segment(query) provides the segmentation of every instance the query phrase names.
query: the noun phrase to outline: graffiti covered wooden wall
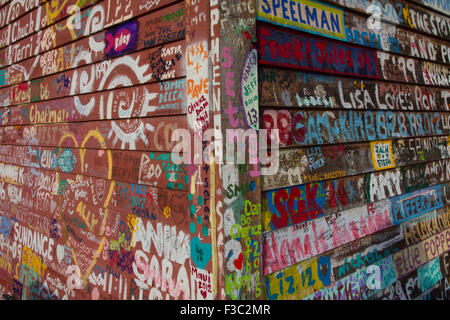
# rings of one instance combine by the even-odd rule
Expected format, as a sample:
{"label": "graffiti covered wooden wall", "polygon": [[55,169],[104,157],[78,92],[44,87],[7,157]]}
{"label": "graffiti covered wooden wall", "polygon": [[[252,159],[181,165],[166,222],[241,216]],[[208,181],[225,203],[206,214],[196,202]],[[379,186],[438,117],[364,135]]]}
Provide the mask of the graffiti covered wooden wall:
{"label": "graffiti covered wooden wall", "polygon": [[[244,1],[208,0],[1,0],[0,5],[0,296],[8,299],[447,299],[449,283],[450,217],[450,148],[450,6],[448,1],[421,0],[381,1],[349,0],[248,0]],[[188,148],[176,153],[181,141],[189,141]]]}
{"label": "graffiti covered wooden wall", "polygon": [[[256,134],[259,128],[257,73],[257,50],[254,43],[256,31],[255,10],[254,1],[250,0],[242,1],[222,1],[221,30],[220,50],[222,59],[221,70],[221,83],[222,125],[221,130],[225,146],[222,173],[224,229],[225,280],[226,298],[235,300],[263,298],[263,277],[262,270],[263,264],[261,244],[261,174],[257,159],[258,139]],[[233,150],[228,149],[233,145]]]}
{"label": "graffiti covered wooden wall", "polygon": [[319,1],[297,0],[286,1],[258,0],[257,6],[258,78],[261,128],[279,131],[280,156],[278,174],[262,176],[262,246],[265,295],[266,299],[447,299],[449,274],[447,270],[449,195],[449,142],[450,72],[449,66],[450,18],[447,1],[389,1],[341,0]]}
{"label": "graffiti covered wooden wall", "polygon": [[[211,169],[176,163],[170,154],[174,144],[172,134],[177,129],[193,130],[187,110],[193,102],[193,92],[198,80],[209,80],[208,67],[204,79],[192,72],[208,58],[208,45],[201,53],[202,41],[209,41],[209,32],[204,39],[192,37],[210,12],[209,6],[199,8],[198,1],[153,0],[63,0],[15,0],[3,2],[0,11],[1,108],[0,147],[0,292],[4,298],[15,299],[214,299],[223,281],[217,280],[218,252],[212,249],[212,241],[217,241],[215,222],[210,217],[211,190],[216,184],[208,182]],[[220,202],[220,197],[215,197],[214,204]]]}

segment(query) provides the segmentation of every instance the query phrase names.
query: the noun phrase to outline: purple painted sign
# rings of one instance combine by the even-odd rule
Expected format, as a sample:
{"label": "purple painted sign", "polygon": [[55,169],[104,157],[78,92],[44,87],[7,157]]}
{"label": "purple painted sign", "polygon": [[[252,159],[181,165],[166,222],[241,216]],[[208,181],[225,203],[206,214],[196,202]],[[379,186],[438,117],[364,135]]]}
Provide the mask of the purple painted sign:
{"label": "purple painted sign", "polygon": [[137,43],[138,29],[138,25],[136,21],[129,21],[119,26],[109,29],[105,34],[105,43],[106,41],[105,56],[107,58],[111,58],[134,51]]}

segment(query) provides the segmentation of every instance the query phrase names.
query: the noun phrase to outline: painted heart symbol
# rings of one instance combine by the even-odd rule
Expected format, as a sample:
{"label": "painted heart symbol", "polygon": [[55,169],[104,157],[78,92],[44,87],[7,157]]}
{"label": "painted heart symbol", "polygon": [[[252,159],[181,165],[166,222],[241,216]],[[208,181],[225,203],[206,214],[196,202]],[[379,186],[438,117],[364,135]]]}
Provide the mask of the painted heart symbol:
{"label": "painted heart symbol", "polygon": [[236,269],[240,270],[242,269],[243,261],[243,255],[241,252],[238,258],[234,260],[234,265],[236,268]]}
{"label": "painted heart symbol", "polygon": [[61,264],[61,262],[64,258],[65,254],[65,251],[64,246],[58,244],[56,251],[57,257],[57,261],[58,259],[59,264]]}
{"label": "painted heart symbol", "polygon": [[328,266],[326,265],[320,265],[320,271],[323,276],[326,276],[328,272],[327,273],[328,269]]}
{"label": "painted heart symbol", "polygon": [[200,290],[200,292],[203,298],[206,299],[207,293],[206,291]]}
{"label": "painted heart symbol", "polygon": [[201,269],[205,269],[211,258],[212,254],[212,249],[211,244],[207,243],[202,243],[199,238],[194,236],[191,242],[191,258],[194,263],[197,267]]}
{"label": "painted heart symbol", "polygon": [[242,30],[241,33],[244,34],[245,38],[245,39],[250,40],[252,39],[252,36],[248,30]]}
{"label": "painted heart symbol", "polygon": [[[64,230],[64,237],[67,245],[70,249],[75,265],[80,271],[80,278],[85,284],[103,249],[105,241],[104,231],[108,215],[108,207],[116,183],[112,179],[112,155],[110,150],[106,150],[106,144],[102,135],[96,130],[92,130],[87,133],[80,146],[74,135],[70,133],[63,135],[60,140],[59,146],[63,145],[66,139],[70,139],[73,143],[73,147],[80,152],[78,159],[81,161],[77,165],[81,169],[81,173],[85,174],[86,149],[84,147],[90,139],[95,139],[99,144],[101,149],[104,149],[107,156],[107,167],[108,173],[101,199],[98,194],[91,188],[83,187],[92,183],[92,179],[83,175],[78,175],[75,183],[69,179],[69,183],[60,196],[60,220]],[[76,192],[87,193],[87,199],[97,199],[97,206],[90,203],[85,203],[83,199],[74,201]],[[92,248],[87,254],[71,244],[83,239],[84,243]],[[96,238],[91,241],[81,236],[81,228],[85,231],[90,231]],[[73,219],[68,222],[61,217],[67,216],[68,212],[74,212],[70,215]],[[72,187],[78,183],[79,187]],[[98,185],[95,191],[99,190]]]}
{"label": "painted heart symbol", "polygon": [[319,278],[325,286],[327,286],[331,284],[331,260],[329,256],[320,256],[318,259],[318,274]]}

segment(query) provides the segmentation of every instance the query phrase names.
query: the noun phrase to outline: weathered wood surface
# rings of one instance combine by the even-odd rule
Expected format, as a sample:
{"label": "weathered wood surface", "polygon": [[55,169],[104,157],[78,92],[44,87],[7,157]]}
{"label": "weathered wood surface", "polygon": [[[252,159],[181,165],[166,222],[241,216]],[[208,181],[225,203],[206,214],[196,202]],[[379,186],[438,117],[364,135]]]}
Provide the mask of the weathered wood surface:
{"label": "weathered wood surface", "polygon": [[[40,78],[84,65],[102,61],[106,58],[111,58],[134,51],[156,46],[170,42],[183,39],[185,35],[184,20],[184,4],[180,3],[156,12],[152,15],[147,15],[127,22],[114,27],[110,27],[106,30],[46,52],[41,52],[36,56],[20,62],[1,70],[7,79],[3,85],[11,85]],[[64,40],[55,39],[52,41],[64,43]],[[97,43],[105,45],[92,46],[92,43]],[[40,48],[45,47],[41,44]]]}
{"label": "weathered wood surface", "polygon": [[445,65],[413,58],[406,58],[399,55],[344,43],[337,40],[327,39],[304,33],[300,33],[289,29],[272,26],[268,24],[262,24],[258,26],[259,56],[259,63],[267,65],[298,69],[306,71],[320,72],[357,77],[373,79],[440,86],[445,87],[449,85],[450,75],[450,69]]}
{"label": "weathered wood surface", "polygon": [[82,94],[111,89],[121,86],[126,86],[166,80],[184,76],[183,60],[185,59],[185,46],[183,40],[173,43],[127,55],[89,65],[30,81],[0,89],[2,95],[6,95],[10,98],[3,102],[3,106],[7,106]]}
{"label": "weathered wood surface", "polygon": [[[279,132],[278,138],[271,138],[271,145],[279,146],[278,173],[262,177],[263,224],[262,228],[265,286],[265,297],[269,299],[398,299],[447,298],[448,273],[443,263],[449,249],[446,240],[449,226],[448,211],[450,195],[448,163],[449,69],[450,55],[448,2],[422,1],[405,1],[325,0],[320,2],[259,0],[256,5],[257,25],[260,127]],[[226,189],[228,197],[251,186]],[[382,277],[373,282],[374,270],[382,271]],[[258,229],[245,230],[251,234],[260,233]],[[234,229],[236,236],[243,231]],[[374,13],[379,8],[380,16]]]}
{"label": "weathered wood surface", "polygon": [[[11,298],[26,299],[214,299],[218,294],[218,285],[212,275],[212,229],[218,227],[210,223],[209,209],[212,197],[209,173],[203,168],[174,163],[170,153],[174,143],[170,137],[176,128],[190,129],[187,119],[187,101],[194,89],[186,72],[186,61],[194,56],[187,54],[185,15],[186,4],[182,1],[106,1],[80,1],[80,22],[71,30],[66,24],[76,20],[76,14],[66,10],[75,2],[42,1],[39,7],[10,16],[3,15],[9,4],[0,9],[0,22],[8,21],[0,31],[5,47],[0,54],[2,62],[2,90],[0,163],[0,293]],[[40,9],[42,23],[18,30],[31,17],[35,17]],[[198,22],[198,17],[189,15],[189,23]],[[194,186],[202,186],[201,193],[192,192]],[[195,14],[204,17],[206,12],[197,10]]]}
{"label": "weathered wood surface", "polygon": [[[410,3],[406,1],[401,1],[385,0],[377,2],[372,2],[364,0],[328,0],[327,2],[338,4],[346,8],[350,8],[369,15],[379,15],[381,20],[386,21],[394,25],[399,26],[441,38],[446,39],[450,38],[450,31],[448,27],[450,23],[450,8],[447,1],[414,0]],[[436,11],[430,10],[422,6],[433,6]],[[420,2],[421,6],[416,4]]]}
{"label": "weathered wood surface", "polygon": [[295,185],[373,172],[396,167],[400,167],[417,163],[449,158],[448,141],[448,136],[428,137],[376,141],[371,143],[341,144],[297,148],[281,149],[276,164],[278,168],[277,173],[272,175],[266,175],[262,177],[263,190],[267,190]]}
{"label": "weathered wood surface", "polygon": [[448,0],[441,1],[429,0],[413,0],[413,2],[423,6],[430,9],[434,10],[437,12],[445,14],[449,16],[450,16],[450,4]]}
{"label": "weathered wood surface", "polygon": [[[189,167],[185,163],[174,164],[170,152],[144,152],[116,151],[106,152],[102,149],[80,149],[64,147],[49,148],[29,146],[25,147],[9,146],[0,146],[0,160],[4,163],[14,163],[24,167],[70,173],[75,175],[84,174],[90,177],[116,180],[147,185],[176,190],[188,190],[189,184]],[[87,163],[92,163],[87,167],[83,166]],[[112,164],[107,163],[112,160]]]}
{"label": "weathered wood surface", "polygon": [[[378,298],[401,299],[405,300],[415,298],[429,289],[440,280],[440,276],[430,277],[427,273],[429,266],[433,266],[434,270],[439,269],[444,279],[448,273],[448,253],[441,254],[436,262],[435,258],[429,261],[423,260],[421,266],[417,268],[406,276],[401,276],[395,268],[393,257],[402,257],[406,263],[410,263],[407,256],[401,254],[411,243],[408,235],[401,231],[404,226],[394,226],[345,244],[320,255],[271,274],[266,277],[266,298],[271,299],[302,299],[311,294],[310,298],[322,298],[324,291],[330,291],[328,299],[374,299]],[[419,229],[425,228],[428,235],[422,234],[422,240],[446,230],[450,224],[447,208],[442,208],[437,211],[430,212],[408,223],[411,227]],[[358,281],[358,272],[378,264],[385,260],[394,272],[384,273],[380,276],[383,283],[392,283],[383,290],[374,290],[366,285],[371,275],[363,277],[361,282]],[[405,290],[405,285],[413,279],[417,282],[418,274],[421,279],[414,285],[418,286],[413,296],[411,287]],[[357,278],[356,283],[352,286],[352,277]],[[327,289],[333,282],[340,285],[334,285]],[[437,293],[441,291],[432,289]],[[425,224],[432,227],[424,227]]]}
{"label": "weathered wood surface", "polygon": [[[437,34],[444,39],[449,39],[450,18],[443,16],[423,12],[419,13],[412,8],[407,8],[408,22],[401,17],[397,17],[398,11],[386,9],[390,4],[380,4],[380,2],[370,4],[366,1],[357,2],[349,1],[347,7],[354,7],[365,13],[370,13],[370,16],[349,11],[334,7],[329,7],[327,11],[332,13],[328,16],[302,9],[302,1],[281,2],[259,1],[257,8],[258,19],[299,30],[314,33],[379,50],[446,64],[450,63],[448,48],[448,42],[428,36]],[[412,22],[408,10],[414,13]],[[402,7],[402,3],[397,3],[396,10]],[[395,22],[388,20],[394,16],[397,18]],[[424,23],[424,15],[431,20]],[[426,29],[427,36],[420,33]],[[314,7],[321,8],[321,4]],[[404,10],[400,9],[403,15]]]}
{"label": "weathered wood surface", "polygon": [[450,112],[398,112],[387,110],[374,111],[368,110],[364,111],[356,110],[332,111],[312,110],[298,111],[294,109],[264,109],[263,114],[263,127],[269,131],[273,129],[279,129],[279,139],[271,139],[272,143],[278,142],[280,147],[295,146],[303,146],[370,141],[403,138],[443,135],[450,134],[449,122]]}
{"label": "weathered wood surface", "polygon": [[[29,103],[8,107],[1,110],[1,125],[6,126],[48,124],[70,122],[77,122],[97,120],[107,120],[126,119],[151,116],[186,114],[186,82],[185,78],[178,79],[124,88],[120,87],[107,91],[87,94]],[[64,85],[62,80],[58,87]],[[99,106],[103,104],[103,109]]]}
{"label": "weathered wood surface", "polygon": [[[36,34],[40,37],[47,38],[46,42],[50,42],[62,29],[61,36],[63,40],[66,36],[67,41],[75,40],[92,32],[97,32],[124,21],[130,18],[162,7],[175,2],[174,0],[166,0],[155,2],[149,2],[145,0],[141,0],[132,3],[130,0],[123,2],[116,0],[103,0],[97,4],[88,8],[93,2],[84,0],[78,10],[68,8],[75,5],[76,1],[66,2],[60,3],[60,0],[49,2],[34,9],[12,23],[0,29],[0,47],[8,46],[32,34],[41,30],[45,30],[45,32]],[[63,22],[59,19],[69,15]],[[51,28],[43,29],[48,26]],[[68,7],[64,7],[66,3]],[[85,25],[87,29],[84,30]]]}
{"label": "weathered wood surface", "polygon": [[[260,234],[245,231],[261,229],[261,218],[260,174],[258,165],[251,165],[246,162],[243,171],[238,164],[228,164],[222,166],[222,192],[226,189],[249,185],[253,185],[251,189],[233,194],[231,198],[223,197],[224,227],[225,289],[228,299],[263,299],[263,263]],[[251,97],[257,99],[258,95],[257,80],[257,53],[253,43],[256,27],[254,1],[221,1],[221,8],[226,8],[221,17],[220,41],[221,67],[221,104],[222,108],[221,125],[222,136],[226,137],[226,130],[243,129],[251,128],[258,129],[259,125],[259,114],[257,100],[245,100],[250,103],[244,104],[244,92],[248,92]],[[243,230],[237,236],[234,229]],[[238,153],[236,149],[234,156]]]}
{"label": "weathered wood surface", "polygon": [[263,229],[268,230],[279,229],[289,225],[294,225],[347,209],[394,197],[436,184],[445,183],[449,177],[448,164],[450,159],[445,159],[383,171],[362,175],[352,176],[272,190],[263,194]]}
{"label": "weathered wood surface", "polygon": [[259,68],[259,99],[261,107],[292,107],[306,109],[322,108],[327,109],[383,110],[400,111],[450,111],[450,91],[446,88],[438,88],[421,85],[412,85],[401,83],[378,81],[367,79],[341,77],[316,73],[298,72],[263,67]]}

